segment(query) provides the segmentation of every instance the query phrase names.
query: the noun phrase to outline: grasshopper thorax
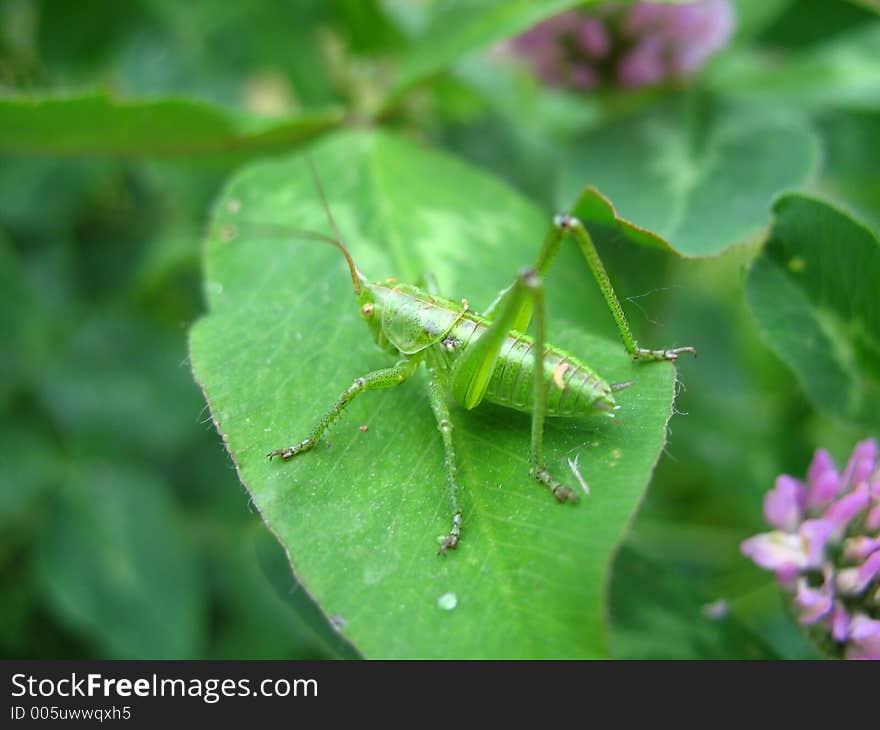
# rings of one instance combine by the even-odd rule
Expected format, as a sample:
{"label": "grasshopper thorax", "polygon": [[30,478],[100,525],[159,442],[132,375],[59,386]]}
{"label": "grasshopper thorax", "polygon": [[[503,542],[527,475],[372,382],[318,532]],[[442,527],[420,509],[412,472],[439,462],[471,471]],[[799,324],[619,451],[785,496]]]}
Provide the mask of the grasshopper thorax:
{"label": "grasshopper thorax", "polygon": [[369,326],[377,343],[384,349],[388,349],[407,356],[412,356],[440,342],[461,319],[464,313],[460,304],[433,295],[416,286],[405,284],[392,277],[381,282],[363,283],[358,296],[361,316]]}

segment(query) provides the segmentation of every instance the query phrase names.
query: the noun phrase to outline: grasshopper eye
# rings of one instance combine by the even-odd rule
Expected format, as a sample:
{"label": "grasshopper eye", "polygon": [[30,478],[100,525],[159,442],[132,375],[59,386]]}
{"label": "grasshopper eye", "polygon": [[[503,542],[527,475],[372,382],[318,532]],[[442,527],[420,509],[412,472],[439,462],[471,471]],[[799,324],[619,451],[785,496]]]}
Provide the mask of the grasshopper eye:
{"label": "grasshopper eye", "polygon": [[361,308],[361,312],[362,316],[366,319],[372,318],[374,311],[374,307],[373,303],[368,302],[363,304]]}

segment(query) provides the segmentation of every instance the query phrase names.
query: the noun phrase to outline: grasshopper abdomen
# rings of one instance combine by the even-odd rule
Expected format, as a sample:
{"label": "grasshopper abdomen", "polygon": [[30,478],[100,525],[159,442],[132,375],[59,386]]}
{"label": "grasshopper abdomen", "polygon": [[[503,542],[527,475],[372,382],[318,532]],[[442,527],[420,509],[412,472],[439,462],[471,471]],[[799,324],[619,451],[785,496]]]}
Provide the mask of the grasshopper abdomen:
{"label": "grasshopper abdomen", "polygon": [[[545,412],[547,416],[579,417],[602,413],[613,414],[616,404],[610,387],[603,379],[584,363],[574,356],[553,345],[546,345],[541,359],[543,364],[546,397]],[[524,412],[532,412],[534,405],[534,339],[524,334],[512,331],[503,346],[486,392],[486,401]]]}

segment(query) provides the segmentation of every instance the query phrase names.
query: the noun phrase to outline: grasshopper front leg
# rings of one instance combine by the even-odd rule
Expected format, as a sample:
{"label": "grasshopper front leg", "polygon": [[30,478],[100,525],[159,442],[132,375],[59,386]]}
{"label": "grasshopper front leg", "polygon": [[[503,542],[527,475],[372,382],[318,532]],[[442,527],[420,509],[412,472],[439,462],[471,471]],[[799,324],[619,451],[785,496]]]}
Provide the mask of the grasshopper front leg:
{"label": "grasshopper front leg", "polygon": [[273,450],[268,455],[269,460],[277,455],[286,461],[313,448],[323,433],[340,414],[345,407],[355,396],[364,391],[390,388],[401,384],[411,377],[419,365],[420,359],[406,359],[389,368],[385,368],[371,372],[356,379],[342,394],[333,406],[315,426],[307,438],[300,442],[285,448]]}

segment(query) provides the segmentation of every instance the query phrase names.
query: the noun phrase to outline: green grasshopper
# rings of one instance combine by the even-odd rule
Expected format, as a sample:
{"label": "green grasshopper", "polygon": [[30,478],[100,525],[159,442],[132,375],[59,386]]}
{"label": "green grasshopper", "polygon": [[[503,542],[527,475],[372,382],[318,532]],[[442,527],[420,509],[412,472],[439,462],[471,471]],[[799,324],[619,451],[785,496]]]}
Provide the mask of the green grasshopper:
{"label": "green grasshopper", "polygon": [[[545,313],[542,281],[567,234],[578,244],[607,304],[629,354],[640,361],[675,361],[682,352],[696,354],[694,347],[654,350],[641,348],[636,341],[593,242],[583,223],[570,215],[557,215],[533,265],[524,269],[481,315],[471,310],[466,300],[457,302],[440,297],[433,277],[427,273],[417,285],[408,285],[391,278],[381,282],[369,282],[357,268],[340,235],[314,167],[311,172],[334,236],[301,231],[300,236],[333,244],[345,257],[362,316],[378,345],[400,359],[394,366],[377,370],[356,378],[302,441],[267,454],[287,461],[310,450],[353,398],[363,392],[394,387],[407,381],[424,362],[428,372],[428,396],[444,444],[446,480],[451,504],[451,529],[439,545],[440,555],[458,547],[463,527],[449,399],[470,410],[484,401],[532,414],[530,476],[548,488],[559,502],[577,501],[577,493],[550,474],[543,457],[544,419],[548,416],[577,417],[599,414],[613,418],[617,407],[614,392],[633,383],[609,384],[579,358],[545,341]],[[524,334],[533,319],[536,327],[534,337]]]}

